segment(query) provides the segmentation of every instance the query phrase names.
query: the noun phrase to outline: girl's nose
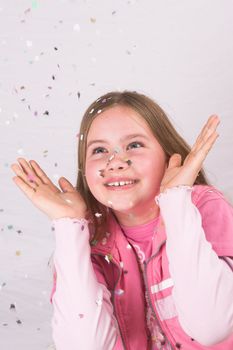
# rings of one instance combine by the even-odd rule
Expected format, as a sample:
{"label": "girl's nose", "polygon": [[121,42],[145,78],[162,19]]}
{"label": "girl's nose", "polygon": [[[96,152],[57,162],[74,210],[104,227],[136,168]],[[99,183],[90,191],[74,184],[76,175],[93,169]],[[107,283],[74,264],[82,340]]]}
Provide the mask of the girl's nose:
{"label": "girl's nose", "polygon": [[123,170],[127,169],[131,164],[131,161],[127,159],[120,157],[114,154],[114,156],[111,156],[108,161],[106,168],[106,171]]}

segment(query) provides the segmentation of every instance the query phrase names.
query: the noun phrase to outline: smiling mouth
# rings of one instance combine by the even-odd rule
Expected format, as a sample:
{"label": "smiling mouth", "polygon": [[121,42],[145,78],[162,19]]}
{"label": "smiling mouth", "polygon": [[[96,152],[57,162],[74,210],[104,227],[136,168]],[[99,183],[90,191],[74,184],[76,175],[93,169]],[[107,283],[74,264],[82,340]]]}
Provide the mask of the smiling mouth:
{"label": "smiling mouth", "polygon": [[139,180],[131,180],[127,181],[118,181],[106,183],[105,186],[111,188],[117,188],[130,187],[136,183],[138,183]]}

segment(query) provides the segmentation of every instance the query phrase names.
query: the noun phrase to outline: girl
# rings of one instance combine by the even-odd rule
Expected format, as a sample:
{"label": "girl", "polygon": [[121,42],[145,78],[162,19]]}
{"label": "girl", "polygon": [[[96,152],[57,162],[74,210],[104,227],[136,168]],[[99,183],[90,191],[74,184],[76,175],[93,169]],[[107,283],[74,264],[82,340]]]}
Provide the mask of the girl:
{"label": "girl", "polygon": [[60,189],[53,184],[36,162],[18,158],[19,165],[13,163],[12,168],[16,175],[13,179],[16,184],[36,206],[52,219],[55,231],[56,245],[54,257],[55,283],[51,298],[54,309],[52,324],[54,340],[57,350],[174,350],[178,349],[189,350],[233,350],[233,277],[232,273],[233,241],[233,210],[219,191],[208,185],[201,165],[218,136],[216,129],[219,123],[218,117],[214,115],[209,118],[191,150],[174,129],[164,112],[153,100],[139,93],[126,91],[108,93],[97,100],[88,108],[81,123],[78,154],[79,170],[76,188],[64,177],[59,179]]}

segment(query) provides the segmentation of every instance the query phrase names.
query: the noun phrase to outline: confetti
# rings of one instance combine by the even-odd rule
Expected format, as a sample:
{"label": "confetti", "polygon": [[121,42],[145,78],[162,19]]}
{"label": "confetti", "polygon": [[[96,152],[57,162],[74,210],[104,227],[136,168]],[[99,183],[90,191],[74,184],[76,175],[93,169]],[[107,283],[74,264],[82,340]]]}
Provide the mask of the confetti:
{"label": "confetti", "polygon": [[22,324],[22,321],[18,319],[16,322],[18,324]]}
{"label": "confetti", "polygon": [[97,212],[98,213],[93,214],[98,218],[102,216],[102,214]]}
{"label": "confetti", "polygon": [[123,261],[120,261],[120,265],[123,269],[124,264]]}
{"label": "confetti", "polygon": [[36,177],[32,174],[28,174],[27,177],[27,178],[30,182],[34,182],[35,178]]}
{"label": "confetti", "polygon": [[80,317],[78,318],[83,318],[84,316],[85,315],[81,313],[77,315]]}
{"label": "confetti", "polygon": [[77,23],[73,26],[73,30],[79,32],[80,30],[80,25]]}
{"label": "confetti", "polygon": [[16,256],[20,256],[21,255],[21,251],[19,250],[18,250],[15,252]]}
{"label": "confetti", "polygon": [[108,238],[104,237],[101,242],[103,244],[101,245],[106,245],[107,241],[107,239]]}
{"label": "confetti", "polygon": [[91,17],[90,19],[91,23],[95,23],[96,22],[96,18]]}
{"label": "confetti", "polygon": [[131,245],[129,244],[127,244],[126,248],[128,249],[132,249]]}
{"label": "confetti", "polygon": [[103,305],[102,304],[102,298],[98,298],[96,301],[96,304],[99,306]]}
{"label": "confetti", "polygon": [[12,303],[10,306],[10,310],[16,310],[15,304]]}
{"label": "confetti", "polygon": [[90,114],[92,114],[94,112],[94,108],[93,107],[89,113]]}
{"label": "confetti", "polygon": [[131,160],[127,160],[126,162],[129,166],[132,165],[132,161]]}
{"label": "confetti", "polygon": [[112,255],[110,254],[106,255],[105,256],[105,260],[109,263],[110,263],[112,259]]}
{"label": "confetti", "polygon": [[82,141],[84,137],[84,135],[82,133],[80,136],[80,140]]}
{"label": "confetti", "polygon": [[97,170],[99,171],[99,175],[102,177],[104,177],[104,171],[106,170],[102,169],[101,170]]}
{"label": "confetti", "polygon": [[102,111],[100,108],[97,112],[97,114],[100,114]]}
{"label": "confetti", "polygon": [[124,294],[124,290],[120,289],[118,289],[114,291],[115,294],[119,296],[123,294]]}

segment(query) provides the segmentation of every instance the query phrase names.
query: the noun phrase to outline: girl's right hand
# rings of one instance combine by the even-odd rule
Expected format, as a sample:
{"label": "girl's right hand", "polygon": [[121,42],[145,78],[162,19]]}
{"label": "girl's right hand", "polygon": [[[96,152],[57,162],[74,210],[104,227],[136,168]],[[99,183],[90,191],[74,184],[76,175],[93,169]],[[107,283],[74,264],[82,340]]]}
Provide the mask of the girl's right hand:
{"label": "girl's right hand", "polygon": [[80,219],[85,218],[87,209],[83,198],[66,178],[62,177],[58,180],[61,190],[55,186],[38,164],[33,160],[28,162],[23,158],[17,158],[20,165],[12,163],[11,168],[17,176],[12,178],[15,183],[33,203],[36,207],[46,214],[51,220],[67,217]]}

